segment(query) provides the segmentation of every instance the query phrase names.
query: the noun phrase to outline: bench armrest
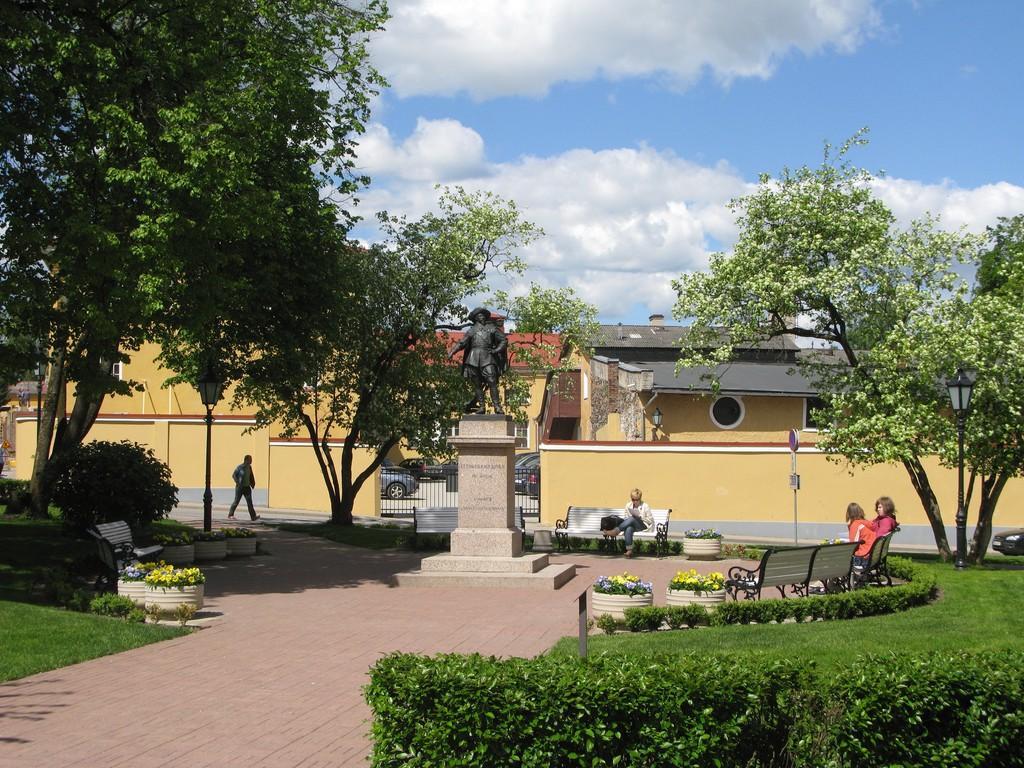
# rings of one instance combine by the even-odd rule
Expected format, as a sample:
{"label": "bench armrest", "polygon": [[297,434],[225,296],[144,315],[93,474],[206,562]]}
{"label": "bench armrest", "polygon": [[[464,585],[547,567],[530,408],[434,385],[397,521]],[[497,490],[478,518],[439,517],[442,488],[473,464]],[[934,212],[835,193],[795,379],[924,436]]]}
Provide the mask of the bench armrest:
{"label": "bench armrest", "polygon": [[555,524],[555,530],[566,529],[568,526],[568,516],[564,519],[556,519]]}

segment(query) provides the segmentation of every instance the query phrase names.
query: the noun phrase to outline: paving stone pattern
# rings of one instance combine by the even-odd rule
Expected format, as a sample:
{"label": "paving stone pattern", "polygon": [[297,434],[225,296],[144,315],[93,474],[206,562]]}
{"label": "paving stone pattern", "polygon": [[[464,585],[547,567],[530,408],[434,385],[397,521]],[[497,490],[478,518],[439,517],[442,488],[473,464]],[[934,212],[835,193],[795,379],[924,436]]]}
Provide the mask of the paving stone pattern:
{"label": "paving stone pattern", "polygon": [[458,652],[530,657],[547,650],[560,638],[577,632],[577,597],[596,577],[629,570],[655,582],[656,603],[663,603],[665,585],[678,568],[726,571],[735,561],[692,563],[681,559],[625,558],[595,555],[554,555],[553,562],[576,562],[576,579],[555,592],[507,589],[391,588],[391,575],[417,567],[422,555],[351,548],[296,534],[269,529],[260,533],[268,554],[203,565],[208,579],[201,632],[0,685],[0,766],[133,768],[229,766],[280,767],[367,766],[370,712],[361,695],[369,667],[382,655],[394,651],[427,653]]}

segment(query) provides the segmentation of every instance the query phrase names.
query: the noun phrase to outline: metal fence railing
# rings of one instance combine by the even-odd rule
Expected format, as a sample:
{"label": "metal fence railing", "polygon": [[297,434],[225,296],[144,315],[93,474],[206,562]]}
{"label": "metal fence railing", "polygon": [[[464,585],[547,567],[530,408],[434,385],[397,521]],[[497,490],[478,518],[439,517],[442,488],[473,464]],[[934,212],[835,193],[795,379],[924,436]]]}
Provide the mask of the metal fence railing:
{"label": "metal fence railing", "polygon": [[[410,491],[404,487],[400,492],[395,483],[386,485],[382,482],[381,495],[381,516],[386,517],[412,517],[414,507],[435,507],[458,506],[458,475],[454,467],[446,467],[444,472],[419,478],[415,488]],[[535,469],[515,470],[515,493],[514,506],[522,506],[525,519],[540,520],[540,504],[541,506],[539,475]]]}

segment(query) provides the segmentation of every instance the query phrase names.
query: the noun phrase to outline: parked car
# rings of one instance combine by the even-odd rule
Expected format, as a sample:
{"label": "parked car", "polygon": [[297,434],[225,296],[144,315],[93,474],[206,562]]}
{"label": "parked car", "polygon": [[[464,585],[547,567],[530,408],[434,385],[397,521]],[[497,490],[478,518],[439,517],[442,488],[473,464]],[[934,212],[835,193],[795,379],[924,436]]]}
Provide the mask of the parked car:
{"label": "parked car", "polygon": [[427,464],[424,470],[424,480],[435,480],[442,481],[449,477],[458,473],[458,467],[457,462],[447,462],[440,464]]}
{"label": "parked car", "polygon": [[992,538],[991,545],[992,549],[1007,555],[1024,555],[1024,529],[1016,529],[998,532]]}
{"label": "parked car", "polygon": [[524,453],[517,457],[514,464],[515,492],[534,496],[539,495],[540,457],[539,452]]}
{"label": "parked car", "polygon": [[380,491],[382,496],[392,499],[401,499],[413,494],[418,490],[419,484],[415,476],[406,469],[394,466],[390,461],[380,467]]}
{"label": "parked car", "polygon": [[419,480],[426,479],[426,469],[429,465],[425,459],[418,457],[414,457],[400,461],[399,466],[409,471]]}

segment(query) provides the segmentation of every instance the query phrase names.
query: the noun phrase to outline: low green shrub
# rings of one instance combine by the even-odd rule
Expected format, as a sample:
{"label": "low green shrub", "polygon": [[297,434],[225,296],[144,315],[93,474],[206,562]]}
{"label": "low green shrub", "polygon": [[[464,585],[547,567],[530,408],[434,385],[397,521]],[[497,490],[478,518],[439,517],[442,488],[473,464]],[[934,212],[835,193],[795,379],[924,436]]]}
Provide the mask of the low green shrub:
{"label": "low green shrub", "polygon": [[600,614],[596,619],[595,623],[597,627],[607,634],[613,634],[625,625],[623,622],[608,614]]}
{"label": "low green shrub", "polygon": [[650,765],[721,766],[771,765],[785,750],[793,717],[785,692],[806,687],[807,665],[792,662],[736,661],[694,656],[672,657],[600,656],[585,660],[545,656],[527,660],[448,655],[432,657],[395,653],[376,662],[365,694],[374,712],[372,761],[375,766],[518,766],[532,768],[611,765],[632,766]]}
{"label": "low green shrub", "polygon": [[123,618],[127,620],[137,608],[133,600],[127,596],[114,593],[107,593],[92,598],[89,605],[90,612],[101,615]]}
{"label": "low green shrub", "polygon": [[[29,495],[29,481],[6,478],[0,478],[0,505],[10,505],[12,501],[19,497]],[[10,515],[15,513],[9,510]]]}
{"label": "low green shrub", "polygon": [[850,658],[849,674],[818,676],[806,661],[765,662],[763,657],[651,656],[609,655],[582,659],[560,656],[501,660],[476,656],[392,654],[377,662],[364,693],[374,713],[373,766],[461,766],[468,768],[513,765],[526,768],[554,766],[767,766],[869,768],[877,766],[1022,766],[1020,747],[1024,725],[1024,651],[998,652],[947,652],[915,656],[873,655]]}
{"label": "low green shrub", "polygon": [[666,611],[664,607],[658,606],[636,607],[626,608],[624,612],[626,628],[633,632],[650,631],[658,630],[664,622],[666,617]]}
{"label": "low green shrub", "polygon": [[807,618],[825,620],[838,620],[900,612],[930,602],[938,594],[935,577],[906,558],[890,557],[890,571],[894,578],[905,580],[906,583],[883,588],[869,587],[850,592],[801,598],[729,601],[716,607],[712,616],[712,624],[718,625],[783,622],[790,619],[800,622]]}
{"label": "low green shrub", "polygon": [[1024,654],[1018,651],[934,654],[923,656],[866,656],[853,668],[860,671],[828,680],[820,692],[820,709],[827,715],[808,730],[817,730],[816,738],[805,740],[802,765],[831,764],[860,768],[884,765],[919,766],[954,766],[980,768],[1024,765],[1020,747],[1024,734]]}
{"label": "low green shrub", "polygon": [[670,629],[679,629],[685,626],[691,628],[698,626],[704,626],[710,623],[708,611],[701,605],[677,605],[667,606],[665,616],[666,623]]}

